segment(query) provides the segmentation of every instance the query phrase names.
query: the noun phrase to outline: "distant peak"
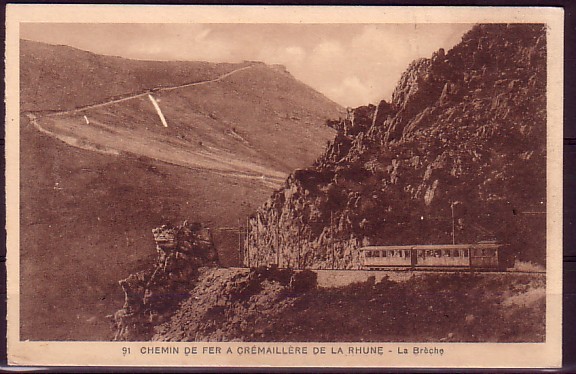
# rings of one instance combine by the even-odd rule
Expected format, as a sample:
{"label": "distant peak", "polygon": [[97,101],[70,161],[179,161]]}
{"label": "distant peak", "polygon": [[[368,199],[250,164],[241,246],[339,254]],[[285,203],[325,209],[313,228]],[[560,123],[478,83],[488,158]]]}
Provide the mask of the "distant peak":
{"label": "distant peak", "polygon": [[252,65],[253,66],[259,66],[266,67],[272,70],[283,73],[289,73],[289,72],[285,65],[279,64],[268,64],[264,62],[261,61],[245,60],[244,59],[243,63]]}
{"label": "distant peak", "polygon": [[285,65],[279,64],[271,64],[273,65],[269,65],[271,69],[284,73],[289,73]]}

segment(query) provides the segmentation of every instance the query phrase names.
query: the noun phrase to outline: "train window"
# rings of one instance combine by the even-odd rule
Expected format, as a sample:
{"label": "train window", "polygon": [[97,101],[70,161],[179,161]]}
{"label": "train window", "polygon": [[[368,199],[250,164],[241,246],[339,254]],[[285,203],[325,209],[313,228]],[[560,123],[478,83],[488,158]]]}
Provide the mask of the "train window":
{"label": "train window", "polygon": [[434,257],[441,257],[441,250],[434,250]]}
{"label": "train window", "polygon": [[417,256],[421,258],[424,258],[425,256],[425,251],[421,250],[418,250],[417,252]]}
{"label": "train window", "polygon": [[456,249],[457,250],[453,250],[452,253],[452,257],[460,257],[460,251]]}
{"label": "train window", "polygon": [[469,254],[468,250],[464,250],[463,253],[463,257],[468,257],[469,255]]}
{"label": "train window", "polygon": [[368,251],[370,250],[366,251],[365,252],[365,257],[369,258],[372,257],[372,251]]}
{"label": "train window", "polygon": [[374,257],[381,257],[381,251],[374,251]]}
{"label": "train window", "polygon": [[386,252],[388,251],[383,250],[385,251],[378,251],[378,257],[386,257]]}
{"label": "train window", "polygon": [[451,255],[450,250],[442,250],[442,253],[443,257],[450,257]]}
{"label": "train window", "polygon": [[411,255],[410,256],[410,251],[408,250],[404,250],[404,257],[410,257]]}

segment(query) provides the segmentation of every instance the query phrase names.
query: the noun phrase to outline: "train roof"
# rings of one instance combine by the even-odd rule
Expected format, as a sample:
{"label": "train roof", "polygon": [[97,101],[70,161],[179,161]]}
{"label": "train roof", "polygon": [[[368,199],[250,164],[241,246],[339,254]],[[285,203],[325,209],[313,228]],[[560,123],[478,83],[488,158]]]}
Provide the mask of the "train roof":
{"label": "train roof", "polygon": [[381,246],[367,246],[359,248],[361,251],[370,250],[402,250],[421,249],[425,250],[446,249],[457,249],[480,248],[498,248],[503,246],[503,244],[491,242],[492,243],[485,243],[463,244],[441,244],[419,245],[403,245]]}

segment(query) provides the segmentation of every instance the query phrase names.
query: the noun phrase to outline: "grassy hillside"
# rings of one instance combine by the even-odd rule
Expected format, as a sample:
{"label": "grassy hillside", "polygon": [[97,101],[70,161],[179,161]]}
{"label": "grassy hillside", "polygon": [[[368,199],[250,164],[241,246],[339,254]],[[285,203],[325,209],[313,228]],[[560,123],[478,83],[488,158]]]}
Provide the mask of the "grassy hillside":
{"label": "grassy hillside", "polygon": [[[258,63],[250,68],[238,72],[220,81],[152,93],[159,105],[168,124],[168,128],[164,127],[147,95],[120,102],[56,116],[47,117],[39,121],[41,126],[52,133],[77,139],[91,146],[138,154],[179,165],[230,172],[241,172],[274,178],[282,183],[286,175],[294,169],[311,164],[323,150],[327,141],[333,137],[333,131],[322,125],[328,118],[338,117],[340,107],[296,80],[289,74]],[[84,115],[89,119],[91,125],[86,125]]]}
{"label": "grassy hillside", "polygon": [[[154,252],[152,229],[165,223],[176,224],[184,220],[200,221],[213,229],[223,265],[238,264],[236,233],[217,229],[236,226],[277,187],[289,170],[309,164],[319,155],[333,132],[323,126],[324,119],[339,116],[339,107],[293,78],[281,69],[259,64],[218,81],[171,90],[153,92],[169,123],[168,129],[162,126],[148,97],[144,96],[74,112],[74,108],[102,103],[115,97],[126,97],[156,87],[168,87],[214,79],[246,65],[169,62],[147,62],[100,56],[70,48],[22,41],[21,60],[21,109],[23,113],[21,120],[21,339],[42,340],[107,340],[112,336],[105,316],[122,307],[121,291],[117,282],[140,268]],[[46,116],[47,110],[69,112]],[[35,112],[37,118],[32,122],[26,112]],[[84,114],[91,120],[88,126],[84,119]]]}
{"label": "grassy hillside", "polygon": [[169,86],[211,79],[247,64],[219,64],[203,62],[165,62],[130,60],[118,57],[103,56],[66,46],[58,46],[24,40],[20,42],[20,59],[21,111],[39,111],[66,110],[101,102],[110,97],[125,95],[156,87]]}

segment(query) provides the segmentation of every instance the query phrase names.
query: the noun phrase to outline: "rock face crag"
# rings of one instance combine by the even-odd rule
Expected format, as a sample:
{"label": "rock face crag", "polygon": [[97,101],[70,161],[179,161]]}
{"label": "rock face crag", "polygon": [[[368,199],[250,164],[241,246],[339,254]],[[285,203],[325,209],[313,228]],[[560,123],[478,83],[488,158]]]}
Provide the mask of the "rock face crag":
{"label": "rock face crag", "polygon": [[182,225],[175,227],[163,226],[152,230],[156,245],[157,255],[154,264],[149,268],[131,275],[127,278],[119,281],[125,295],[124,307],[112,316],[116,333],[113,340],[149,340],[152,333],[151,327],[162,322],[165,318],[169,317],[178,303],[188,296],[188,292],[193,286],[201,267],[217,265],[217,253],[214,247],[210,230],[197,223],[189,223],[185,221]]}
{"label": "rock face crag", "polygon": [[493,24],[476,26],[463,37],[462,42],[449,51],[439,50],[429,59],[420,59],[411,64],[401,78],[390,100],[350,110],[346,119],[327,122],[339,133],[312,167],[294,171],[286,181],[251,218],[243,252],[244,264],[250,267],[276,263],[281,267],[304,268],[357,268],[361,267],[358,248],[364,245],[429,244],[452,243],[452,222],[456,243],[496,240],[508,244],[507,255],[526,261],[545,263],[546,156],[546,34],[544,25],[520,24],[510,25]]}

